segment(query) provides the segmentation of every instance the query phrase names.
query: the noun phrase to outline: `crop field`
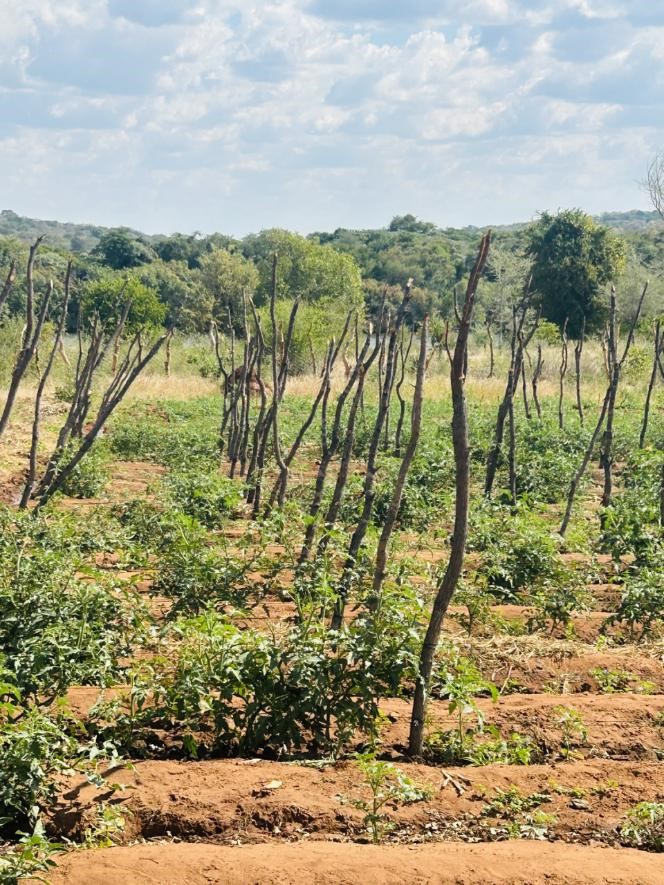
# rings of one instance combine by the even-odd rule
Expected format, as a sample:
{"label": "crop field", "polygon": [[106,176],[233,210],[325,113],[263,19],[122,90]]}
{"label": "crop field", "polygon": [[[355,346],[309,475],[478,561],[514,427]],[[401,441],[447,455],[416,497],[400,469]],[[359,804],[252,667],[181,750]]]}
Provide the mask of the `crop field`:
{"label": "crop field", "polygon": [[[611,326],[605,343],[588,338],[576,371],[571,347],[548,332],[530,312],[514,313],[514,335],[491,350],[474,330],[463,348],[464,311],[472,310],[472,275],[457,327],[435,341],[424,320],[413,334],[404,326],[409,290],[390,319],[384,308],[375,330],[347,321],[312,368],[289,372],[290,320],[254,313],[247,337],[180,338],[142,371],[95,430],[95,418],[127,375],[132,343],[122,343],[114,369],[106,353],[91,390],[92,420],[58,449],[58,435],[79,393],[62,388],[70,374],[60,362],[39,395],[35,372],[27,372],[0,447],[0,880],[63,883],[348,882],[660,882],[664,836],[664,478],[664,393],[648,324]],[[25,496],[26,465],[37,425],[39,436],[30,496]],[[465,493],[460,426],[468,437]],[[77,461],[76,446],[92,434],[92,444]],[[59,456],[50,486],[48,451]],[[459,519],[465,494],[467,538]]]}

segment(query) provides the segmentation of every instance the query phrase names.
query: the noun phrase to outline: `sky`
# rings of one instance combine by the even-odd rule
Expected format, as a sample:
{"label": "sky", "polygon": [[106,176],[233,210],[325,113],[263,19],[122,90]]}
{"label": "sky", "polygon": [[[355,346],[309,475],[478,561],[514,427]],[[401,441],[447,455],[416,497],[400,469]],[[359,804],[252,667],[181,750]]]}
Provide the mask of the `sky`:
{"label": "sky", "polygon": [[152,233],[220,231],[237,235],[279,225],[299,232],[385,226],[393,216],[409,212],[445,227],[526,221],[539,211],[578,206],[592,213],[649,206],[639,185],[651,156],[664,147],[664,3],[660,0],[290,0],[279,2],[220,0],[0,0],[0,207],[35,217],[133,227]]}

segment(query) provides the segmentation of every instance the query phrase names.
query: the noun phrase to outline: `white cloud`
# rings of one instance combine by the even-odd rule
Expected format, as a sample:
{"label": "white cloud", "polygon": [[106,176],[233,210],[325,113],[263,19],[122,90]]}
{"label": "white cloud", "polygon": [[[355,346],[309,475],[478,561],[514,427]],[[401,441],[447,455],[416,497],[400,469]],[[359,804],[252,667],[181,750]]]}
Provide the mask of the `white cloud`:
{"label": "white cloud", "polygon": [[259,0],[250,6],[240,0],[200,0],[196,3],[149,3],[139,12],[126,0],[0,0],[0,150],[7,206],[38,215],[47,211],[105,222],[157,228],[223,228],[237,232],[285,223],[301,229],[383,223],[398,211],[416,211],[444,224],[518,219],[542,207],[604,201],[603,209],[629,206],[643,200],[634,185],[647,158],[664,139],[660,100],[664,79],[664,32],[645,4],[631,17],[631,4],[617,0],[444,0],[335,2],[323,0]]}

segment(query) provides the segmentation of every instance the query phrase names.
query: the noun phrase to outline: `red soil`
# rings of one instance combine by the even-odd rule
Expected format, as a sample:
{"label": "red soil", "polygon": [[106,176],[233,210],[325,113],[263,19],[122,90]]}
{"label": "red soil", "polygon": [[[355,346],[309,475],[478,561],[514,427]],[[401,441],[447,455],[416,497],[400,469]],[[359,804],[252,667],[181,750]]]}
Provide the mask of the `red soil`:
{"label": "red soil", "polygon": [[459,885],[485,885],[489,883],[528,885],[537,881],[556,885],[611,885],[617,883],[636,885],[660,885],[662,878],[661,860],[658,856],[632,850],[520,841],[496,844],[441,844],[421,846],[377,846],[331,843],[269,844],[240,847],[223,847],[206,844],[148,844],[71,854],[64,858],[58,870],[48,876],[54,885],[219,885],[356,885],[401,885],[405,883],[455,883]]}

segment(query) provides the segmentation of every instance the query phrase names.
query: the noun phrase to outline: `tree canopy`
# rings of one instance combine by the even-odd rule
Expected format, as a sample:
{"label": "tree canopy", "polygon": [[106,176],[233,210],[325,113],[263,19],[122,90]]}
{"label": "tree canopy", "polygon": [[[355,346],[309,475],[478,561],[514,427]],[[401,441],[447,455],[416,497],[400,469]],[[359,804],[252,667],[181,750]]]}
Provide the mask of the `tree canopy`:
{"label": "tree canopy", "polygon": [[131,234],[127,229],[117,228],[104,233],[99,242],[92,251],[92,255],[97,258],[105,265],[114,270],[121,270],[136,267],[151,261],[157,256],[151,246],[141,239]]}
{"label": "tree canopy", "polygon": [[527,231],[527,253],[532,259],[532,285],[539,298],[543,317],[562,327],[568,321],[568,334],[575,339],[580,335],[584,318],[588,330],[598,329],[605,317],[602,295],[603,287],[620,275],[626,265],[627,251],[626,243],[609,229],[599,224],[581,210],[573,209],[561,211],[554,215],[545,212]]}
{"label": "tree canopy", "polygon": [[361,272],[353,258],[313,239],[308,239],[284,230],[270,229],[245,240],[245,253],[256,262],[260,278],[256,297],[259,304],[266,303],[270,296],[273,254],[278,254],[277,279],[277,297],[307,300],[335,299],[348,307],[361,304],[362,300]]}

